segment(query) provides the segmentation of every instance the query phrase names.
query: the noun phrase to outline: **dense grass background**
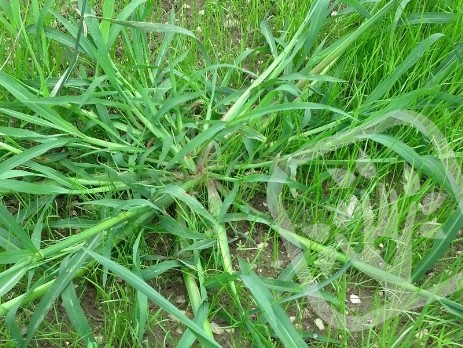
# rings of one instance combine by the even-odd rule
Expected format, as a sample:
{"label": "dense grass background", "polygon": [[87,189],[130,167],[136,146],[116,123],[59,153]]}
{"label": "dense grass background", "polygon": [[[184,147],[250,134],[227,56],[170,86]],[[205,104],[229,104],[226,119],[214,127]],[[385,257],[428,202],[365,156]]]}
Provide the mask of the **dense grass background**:
{"label": "dense grass background", "polygon": [[238,0],[224,1],[79,1],[67,3],[34,0],[29,2],[0,1],[0,109],[0,340],[2,346],[146,346],[313,346],[340,347],[461,346],[463,312],[461,283],[463,206],[461,169],[462,161],[462,1],[269,1]]}

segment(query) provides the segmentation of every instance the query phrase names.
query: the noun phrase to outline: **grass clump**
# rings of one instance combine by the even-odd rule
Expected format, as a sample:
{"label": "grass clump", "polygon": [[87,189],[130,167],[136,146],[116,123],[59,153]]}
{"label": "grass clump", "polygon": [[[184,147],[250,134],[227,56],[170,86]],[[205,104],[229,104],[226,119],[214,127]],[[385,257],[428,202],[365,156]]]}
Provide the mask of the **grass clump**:
{"label": "grass clump", "polygon": [[448,345],[461,339],[457,322],[463,317],[459,268],[463,211],[461,165],[461,128],[457,116],[461,111],[461,45],[457,28],[462,22],[458,1],[424,5],[413,1],[311,1],[261,5],[239,1],[178,6],[161,15],[157,1],[93,2],[79,0],[70,8],[39,1],[1,3],[2,40],[13,48],[4,54],[1,72],[0,140],[0,311],[3,334],[13,346],[43,345],[108,346],[233,345],[280,346],[354,346]]}

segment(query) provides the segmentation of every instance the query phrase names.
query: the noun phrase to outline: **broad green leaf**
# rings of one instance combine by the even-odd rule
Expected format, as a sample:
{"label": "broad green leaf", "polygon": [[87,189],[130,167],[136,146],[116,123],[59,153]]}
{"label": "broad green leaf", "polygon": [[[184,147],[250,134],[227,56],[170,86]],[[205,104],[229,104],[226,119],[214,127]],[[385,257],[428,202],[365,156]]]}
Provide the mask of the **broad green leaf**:
{"label": "broad green leaf", "polygon": [[0,228],[0,247],[8,251],[8,250],[17,251],[21,249],[21,243],[19,239],[18,239],[14,236],[8,231],[2,228]]}
{"label": "broad green leaf", "polygon": [[461,319],[463,319],[463,305],[459,303],[452,301],[451,301],[446,298],[444,298],[439,301],[445,309],[446,309],[451,313],[455,315]]}
{"label": "broad green leaf", "polygon": [[34,132],[30,130],[11,127],[0,127],[0,135],[15,138],[27,138],[25,139],[32,138],[38,139],[43,138],[50,138],[50,136],[48,136],[38,133]]}
{"label": "broad green leaf", "polygon": [[15,192],[27,193],[37,195],[62,194],[70,193],[70,190],[56,185],[52,185],[43,183],[31,183],[23,181],[15,180],[4,179],[0,179],[0,191],[11,193],[13,188]]}
{"label": "broad green leaf", "polygon": [[1,252],[0,253],[0,264],[11,264],[19,262],[25,258],[32,257],[36,256],[34,252],[30,250],[24,250],[20,249],[22,250],[9,250]]}

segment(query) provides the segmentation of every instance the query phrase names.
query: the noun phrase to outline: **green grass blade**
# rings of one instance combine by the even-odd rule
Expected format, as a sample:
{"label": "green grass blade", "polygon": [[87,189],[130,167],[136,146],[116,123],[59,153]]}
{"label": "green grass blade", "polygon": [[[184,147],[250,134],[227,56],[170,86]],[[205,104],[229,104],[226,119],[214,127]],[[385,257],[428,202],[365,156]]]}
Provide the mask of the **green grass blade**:
{"label": "green grass blade", "polygon": [[[122,21],[124,21],[131,16],[140,5],[146,2],[146,0],[133,0],[122,9],[119,13],[117,17],[117,20]],[[119,34],[123,27],[119,25],[114,25],[110,27],[109,32],[108,48],[112,47]]]}
{"label": "green grass blade", "polygon": [[[209,307],[207,303],[208,302],[202,302],[198,307],[197,311],[195,312],[195,316],[193,320],[198,326],[203,325],[207,319],[208,311]],[[186,330],[177,344],[176,347],[183,347],[187,348],[192,347],[193,344],[195,340],[195,336],[194,335],[190,330]]]}
{"label": "green grass blade", "polygon": [[[63,291],[71,282],[75,275],[81,268],[89,256],[87,252],[83,250],[81,250],[71,257],[63,261],[60,271],[56,279],[48,291],[43,297],[31,317],[28,325],[27,332],[26,344],[30,343],[49,310],[53,304]],[[100,240],[100,236],[96,236],[85,245],[86,249],[88,248],[93,249],[98,246]]]}
{"label": "green grass blade", "polygon": [[[138,340],[141,345],[142,340],[145,334],[147,321],[148,311],[148,298],[145,294],[137,290],[134,307],[133,319],[136,324],[136,331]],[[132,248],[133,260],[133,273],[142,279],[141,273],[140,254],[139,248],[140,244],[140,240],[142,236],[143,231],[138,234],[137,238],[134,243]]]}
{"label": "green grass blade", "polygon": [[32,258],[30,257],[25,260],[17,262],[15,265],[0,273],[0,298],[2,297],[16,285],[22,278],[29,268],[28,266],[31,264]]}
{"label": "green grass blade", "polygon": [[196,213],[202,216],[209,221],[214,224],[216,222],[214,218],[202,204],[195,198],[187,193],[185,190],[178,186],[174,185],[168,185],[163,189],[159,191],[159,194],[164,194],[169,195],[183,202],[188,205],[192,212]]}
{"label": "green grass blade", "polygon": [[175,25],[149,22],[144,22],[121,20],[108,18],[95,16],[93,15],[87,14],[86,17],[96,18],[129,28],[140,30],[147,32],[168,33],[172,33],[185,35],[196,39],[196,36],[190,31],[181,27]]}
{"label": "green grass blade", "polygon": [[19,262],[25,258],[30,257],[34,258],[35,254],[35,253],[29,250],[25,250],[19,249],[21,250],[9,250],[2,252],[0,252],[0,263],[1,265],[6,264],[13,264]]}
{"label": "green grass blade", "polygon": [[307,345],[301,337],[291,322],[287,314],[280,305],[276,303],[274,298],[260,278],[253,272],[249,264],[239,258],[241,273],[240,277],[244,284],[250,291],[256,303],[259,307],[268,323],[282,343],[286,347],[307,347]]}
{"label": "green grass blade", "polygon": [[[315,67],[311,69],[311,73],[315,74],[319,74],[323,72],[331,65],[338,60],[342,53],[343,53],[357,40],[369,30],[374,25],[396,6],[400,0],[391,0],[377,12],[369,18],[355,31],[350,34],[343,37],[321,52],[313,57],[313,62],[320,61]],[[297,85],[300,89],[307,84],[307,80],[300,80]]]}
{"label": "green grass blade", "polygon": [[173,109],[181,104],[191,100],[194,100],[200,97],[205,93],[203,92],[194,92],[192,93],[185,93],[176,97],[172,98],[168,98],[170,99],[164,103],[151,120],[151,122],[156,123],[159,121],[159,118],[166,114],[169,110]]}
{"label": "green grass blade", "polygon": [[391,89],[394,84],[408,69],[414,65],[435,42],[444,36],[445,34],[437,33],[432,35],[425,39],[416,46],[404,60],[403,62],[396,67],[392,73],[388,75],[388,77],[378,84],[375,89],[371,92],[363,104],[366,106],[370,105],[378,100],[382,97]]}
{"label": "green grass blade", "polygon": [[[113,16],[115,8],[115,3],[112,1],[105,1],[103,2],[103,6],[102,13],[103,17],[111,18]],[[110,27],[111,27],[110,22],[106,21],[102,21],[100,25],[100,29],[102,34],[102,36],[106,43],[109,43]]]}
{"label": "green grass blade", "polygon": [[4,174],[10,170],[15,168],[24,164],[31,159],[38,157],[50,150],[61,147],[68,143],[70,141],[67,139],[55,139],[46,142],[46,143],[36,146],[26,150],[21,153],[14,156],[0,163],[0,173]]}
{"label": "green grass blade", "polygon": [[455,315],[461,319],[463,319],[463,305],[459,303],[452,301],[449,300],[445,298],[439,301],[443,307],[451,313]]}
{"label": "green grass blade", "polygon": [[326,0],[322,0],[313,2],[310,10],[311,14],[311,18],[304,43],[299,54],[298,60],[295,65],[295,69],[298,70],[304,67],[307,62],[306,59],[316,41],[321,30],[326,23],[328,15],[329,15],[330,1]]}
{"label": "green grass blade", "polygon": [[169,233],[177,236],[181,238],[190,239],[196,239],[201,240],[208,239],[205,235],[196,231],[192,230],[185,226],[184,226],[171,217],[167,215],[159,217],[159,223],[158,227],[160,232]]}
{"label": "green grass blade", "polygon": [[175,260],[169,260],[167,261],[160,262],[155,265],[149,267],[142,270],[141,273],[142,278],[146,281],[151,280],[157,277],[163,273],[173,269],[179,268],[185,265],[179,261]]}
{"label": "green grass blade", "polygon": [[463,226],[463,212],[458,206],[442,227],[442,231],[446,238],[436,239],[431,249],[427,253],[425,257],[415,266],[412,272],[412,280],[417,281],[421,279],[445,253],[450,245],[455,239]]}
{"label": "green grass blade", "polygon": [[353,9],[366,18],[370,18],[371,16],[371,15],[368,11],[362,4],[362,3],[356,0],[344,0],[345,4],[346,3]]}
{"label": "green grass blade", "polygon": [[8,231],[2,228],[0,228],[0,247],[1,247],[6,250],[16,251],[21,250],[22,246],[20,241]]}
{"label": "green grass blade", "polygon": [[34,244],[33,244],[29,235],[18,223],[17,221],[2,202],[0,202],[0,224],[21,242],[24,248],[32,252],[38,252]]}
{"label": "green grass blade", "polygon": [[56,128],[67,133],[71,135],[80,136],[80,131],[73,125],[69,122],[65,121],[58,113],[49,106],[41,105],[29,102],[29,100],[33,99],[35,96],[31,93],[24,87],[15,79],[1,71],[0,72],[0,84],[5,88],[19,100],[39,115],[39,117],[43,118],[55,125],[51,128]]}
{"label": "green grass blade", "polygon": [[19,193],[24,193],[36,195],[42,195],[67,194],[71,192],[70,190],[56,185],[41,183],[31,183],[18,180],[0,179],[0,192],[9,193],[13,192],[13,190]]}
{"label": "green grass blade", "polygon": [[449,179],[444,167],[438,159],[420,155],[409,146],[397,139],[391,136],[383,134],[368,135],[367,138],[380,143],[386,146],[390,149],[395,152],[412,166],[416,170],[422,172],[443,187],[451,195],[455,198],[455,193],[452,186],[452,182]]}
{"label": "green grass blade", "polygon": [[278,57],[277,47],[276,46],[274,37],[273,37],[271,29],[267,20],[262,20],[260,23],[260,29],[266,40],[268,45],[269,45],[270,51],[274,58]]}
{"label": "green grass blade", "polygon": [[435,87],[443,80],[457,70],[458,66],[459,68],[463,62],[463,42],[460,42],[455,45],[455,47],[441,62],[437,68],[433,69],[429,74],[428,80],[425,85],[425,87]]}
{"label": "green grass blade", "polygon": [[106,258],[94,252],[87,250],[87,253],[97,261],[106,267],[133,287],[144,294],[161,308],[173,316],[189,328],[193,332],[194,332],[199,341],[207,346],[220,347],[217,343],[206,334],[203,329],[187,317],[176,307],[144,281],[127,269],[113,261]]}
{"label": "green grass blade", "polygon": [[92,331],[81,305],[74,288],[74,283],[71,281],[65,288],[62,292],[61,295],[63,305],[70,320],[72,325],[80,337],[80,341],[87,346],[96,347],[97,343],[92,333]]}
{"label": "green grass blade", "polygon": [[446,24],[454,22],[456,20],[456,16],[454,13],[440,12],[427,12],[425,13],[418,13],[410,14],[397,23],[400,25],[412,25],[417,24],[421,25],[424,24]]}
{"label": "green grass blade", "polygon": [[182,159],[186,156],[192,152],[196,151],[200,148],[205,144],[210,141],[220,132],[225,128],[225,123],[219,122],[210,127],[205,131],[202,132],[191,140],[179,151],[175,155],[167,164],[165,167],[166,169],[170,169]]}
{"label": "green grass blade", "polygon": [[292,103],[273,105],[267,106],[259,108],[248,113],[245,113],[234,119],[233,121],[229,122],[229,125],[232,126],[239,124],[243,122],[247,122],[252,120],[259,119],[263,116],[270,114],[284,111],[299,110],[326,110],[350,118],[352,117],[349,114],[337,108],[327,105],[319,103],[310,103],[296,102]]}
{"label": "green grass blade", "polygon": [[17,312],[21,305],[21,301],[19,301],[12,306],[11,306],[6,316],[5,321],[8,333],[9,333],[16,347],[26,347],[25,340],[17,323],[16,322]]}

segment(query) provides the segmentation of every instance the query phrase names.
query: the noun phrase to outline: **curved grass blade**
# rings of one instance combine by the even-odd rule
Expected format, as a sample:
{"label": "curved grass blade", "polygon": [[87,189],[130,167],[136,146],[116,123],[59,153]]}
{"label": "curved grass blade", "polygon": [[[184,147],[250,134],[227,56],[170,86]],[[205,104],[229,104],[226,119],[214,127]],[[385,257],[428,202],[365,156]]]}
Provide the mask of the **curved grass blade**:
{"label": "curved grass blade", "polygon": [[144,281],[127,269],[113,261],[87,249],[87,253],[97,261],[106,267],[133,287],[147,296],[148,298],[189,328],[193,332],[194,332],[199,341],[207,346],[220,347],[212,338],[207,335],[201,327],[184,315],[181,311]]}
{"label": "curved grass blade", "polygon": [[167,215],[159,217],[159,223],[158,227],[162,232],[172,234],[177,236],[181,238],[189,239],[193,239],[204,240],[209,238],[205,235],[196,231],[192,230],[185,226],[179,223],[171,217]]}
{"label": "curved grass blade", "polygon": [[88,347],[97,347],[97,343],[93,335],[89,324],[76,293],[74,287],[74,283],[71,281],[65,288],[62,292],[61,295],[63,305],[70,320],[72,325],[80,337],[80,340]]}
{"label": "curved grass blade", "polygon": [[38,114],[40,118],[43,118],[55,125],[53,127],[72,135],[81,136],[80,131],[73,125],[69,122],[64,120],[58,113],[49,106],[32,103],[28,101],[36,97],[24,87],[15,79],[1,71],[0,72],[0,84],[4,87],[20,101],[26,105],[32,110]]}
{"label": "curved grass blade", "polygon": [[395,82],[411,67],[421,58],[424,54],[436,41],[444,36],[445,34],[437,33],[432,35],[425,39],[413,49],[403,62],[397,66],[394,70],[386,79],[379,83],[373,91],[369,95],[365,100],[363,108],[364,108],[380,99],[382,97],[390,90]]}
{"label": "curved grass blade", "polygon": [[35,253],[37,250],[34,244],[33,244],[29,235],[18,223],[17,221],[2,202],[0,202],[0,224],[4,226],[7,230],[21,242],[24,248]]}
{"label": "curved grass blade", "polygon": [[0,173],[4,174],[10,170],[15,168],[24,164],[28,161],[32,159],[40,156],[52,149],[58,148],[63,146],[69,142],[69,139],[53,139],[55,140],[50,140],[43,144],[35,146],[20,153],[0,163]]}
{"label": "curved grass blade", "polygon": [[457,207],[456,209],[448,219],[442,227],[442,231],[446,237],[441,239],[436,239],[432,247],[428,252],[424,258],[416,265],[412,272],[412,281],[416,282],[424,276],[428,270],[430,270],[433,266],[445,253],[450,245],[455,239],[457,235],[463,226],[463,211]]}
{"label": "curved grass blade", "polygon": [[398,25],[409,25],[420,24],[418,25],[427,24],[446,24],[454,22],[456,20],[456,16],[454,13],[442,12],[427,12],[423,13],[416,13],[407,15],[407,16],[399,21]]}
{"label": "curved grass blade", "polygon": [[270,51],[274,58],[278,58],[278,54],[276,46],[274,37],[273,37],[271,29],[267,20],[263,19],[260,23],[260,29],[266,40],[268,45],[269,45]]}
{"label": "curved grass blade", "polygon": [[[133,0],[121,10],[116,19],[120,21],[124,21],[132,15],[135,11],[137,7],[146,2],[146,0]],[[114,43],[123,27],[119,25],[114,25],[110,27],[109,32],[109,38],[107,42],[108,49],[113,46]]]}
{"label": "curved grass blade", "polygon": [[205,131],[202,132],[190,141],[179,151],[175,155],[170,161],[166,164],[165,169],[170,169],[182,159],[193,151],[197,151],[199,148],[212,139],[220,132],[226,127],[225,123],[219,122],[210,127]]}
{"label": "curved grass blade", "polygon": [[26,347],[25,340],[21,332],[21,331],[16,322],[17,314],[18,309],[21,307],[21,301],[19,301],[10,307],[7,313],[5,320],[7,330],[15,344],[15,346],[21,348]]}
{"label": "curved grass blade", "polygon": [[56,279],[45,295],[44,295],[30,319],[27,330],[26,344],[30,343],[49,310],[53,304],[65,288],[69,285],[76,274],[81,268],[89,256],[85,250],[93,249],[97,247],[101,239],[101,235],[93,238],[85,245],[86,249],[81,250],[71,257],[67,257],[61,264],[60,271]]}
{"label": "curved grass blade", "polygon": [[184,264],[179,261],[175,260],[167,260],[169,261],[164,261],[159,263],[155,265],[142,270],[141,273],[142,278],[146,281],[151,280],[157,277],[163,273],[167,271],[185,266],[185,264]]}
{"label": "curved grass blade", "polygon": [[391,150],[395,152],[412,166],[416,170],[422,172],[444,188],[452,197],[455,197],[455,193],[444,167],[440,161],[434,157],[422,156],[417,153],[410,147],[394,137],[384,134],[376,134],[365,136],[367,138],[387,146]]}
{"label": "curved grass blade", "polygon": [[287,314],[280,305],[276,303],[275,299],[262,281],[252,270],[249,264],[239,258],[241,273],[240,277],[244,284],[250,291],[257,304],[261,310],[266,320],[277,336],[285,347],[307,347],[307,345],[301,337],[291,322]]}
{"label": "curved grass blade", "polygon": [[[134,309],[133,318],[136,325],[137,339],[138,337],[139,344],[142,344],[144,333],[145,335],[147,321],[148,309],[148,298],[142,291],[137,291],[134,305]],[[141,273],[140,256],[139,246],[143,231],[138,234],[137,239],[136,239],[132,248],[133,260],[133,274],[137,276],[142,279]]]}
{"label": "curved grass blade", "polygon": [[298,70],[302,68],[304,64],[306,64],[306,59],[318,37],[320,32],[327,20],[329,13],[330,3],[331,1],[326,0],[314,1],[310,10],[311,18],[304,43],[301,50],[299,54],[298,60],[295,65],[295,69]]}
{"label": "curved grass blade", "polygon": [[13,288],[21,279],[28,270],[32,260],[32,256],[22,261],[17,262],[15,265],[9,268],[0,274],[0,298]]}
{"label": "curved grass blade", "polygon": [[[203,301],[198,307],[197,311],[195,312],[195,316],[193,320],[198,326],[202,325],[206,322],[208,313],[208,309],[209,307],[207,303]],[[177,344],[177,347],[183,347],[188,348],[192,346],[195,340],[195,336],[194,335],[190,330],[186,330]]]}
{"label": "curved grass blade", "polygon": [[116,24],[134,29],[141,30],[146,32],[169,33],[173,33],[185,35],[197,39],[195,35],[190,31],[184,28],[175,25],[149,22],[143,22],[122,20],[114,19],[86,14],[85,17],[90,17],[100,19],[104,21],[108,21],[114,24]]}
{"label": "curved grass blade", "polygon": [[259,108],[248,113],[245,113],[234,119],[233,121],[229,122],[229,125],[232,126],[239,124],[243,122],[247,122],[261,117],[270,114],[284,111],[301,110],[324,110],[339,114],[350,119],[351,117],[349,114],[337,108],[324,104],[307,102],[307,103],[300,102],[298,103],[289,103],[285,104],[273,105],[268,106]]}

